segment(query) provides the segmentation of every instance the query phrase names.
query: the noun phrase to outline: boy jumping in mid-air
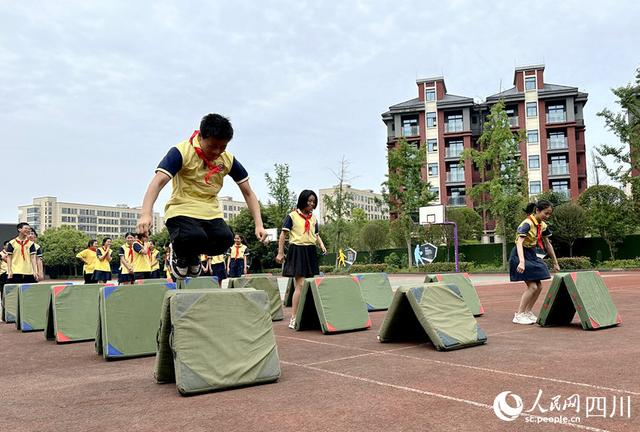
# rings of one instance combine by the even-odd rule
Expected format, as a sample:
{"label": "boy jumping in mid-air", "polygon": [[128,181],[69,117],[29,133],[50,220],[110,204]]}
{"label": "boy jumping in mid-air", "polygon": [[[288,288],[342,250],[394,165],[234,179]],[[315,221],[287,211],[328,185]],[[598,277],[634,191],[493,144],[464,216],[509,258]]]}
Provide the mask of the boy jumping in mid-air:
{"label": "boy jumping in mid-air", "polygon": [[136,228],[139,233],[148,233],[151,227],[153,207],[159,193],[168,182],[172,180],[172,194],[165,207],[165,223],[169,232],[171,242],[169,264],[173,275],[180,279],[189,276],[199,276],[201,268],[199,257],[202,253],[211,256],[223,254],[233,243],[234,235],[224,221],[217,196],[223,184],[224,176],[229,175],[238,184],[254,220],[256,237],[262,242],[266,237],[261,217],[259,203],[249,184],[247,171],[233,155],[225,150],[233,135],[233,128],[228,119],[218,114],[209,114],[204,116],[200,124],[200,130],[193,132],[190,138],[171,148],[157,168],[145,195],[141,215]]}

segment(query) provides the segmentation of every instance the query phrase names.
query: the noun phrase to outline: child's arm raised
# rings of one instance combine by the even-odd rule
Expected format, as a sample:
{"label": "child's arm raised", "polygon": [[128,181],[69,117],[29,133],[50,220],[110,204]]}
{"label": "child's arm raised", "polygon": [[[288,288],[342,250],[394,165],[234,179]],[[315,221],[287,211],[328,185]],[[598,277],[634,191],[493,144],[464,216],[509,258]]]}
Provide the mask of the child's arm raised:
{"label": "child's arm raised", "polygon": [[257,198],[250,185],[248,180],[243,182],[238,185],[248,206],[248,208],[254,220],[255,226],[255,234],[258,239],[262,242],[267,238],[265,229],[264,228],[261,216],[260,207]]}

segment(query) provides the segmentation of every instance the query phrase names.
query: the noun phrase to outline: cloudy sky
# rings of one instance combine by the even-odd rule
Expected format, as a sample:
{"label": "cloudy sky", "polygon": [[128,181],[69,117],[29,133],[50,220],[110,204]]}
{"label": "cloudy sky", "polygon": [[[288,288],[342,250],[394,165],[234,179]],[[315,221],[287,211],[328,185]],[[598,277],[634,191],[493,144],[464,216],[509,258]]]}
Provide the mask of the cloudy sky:
{"label": "cloudy sky", "polygon": [[[595,114],[604,107],[615,107],[610,88],[630,82],[640,62],[638,55],[640,3],[633,1],[574,1],[498,2],[456,1],[341,2],[295,1],[51,1],[0,1],[0,157],[4,171],[0,205],[0,222],[16,222],[18,205],[30,203],[33,197],[51,195],[68,202],[140,205],[154,167],[172,145],[190,136],[204,113],[217,112],[230,116],[237,134],[228,149],[247,167],[260,200],[268,200],[264,176],[277,162],[290,164],[293,190],[326,188],[336,182],[330,170],[337,170],[342,155],[349,161],[353,187],[378,190],[384,180],[386,131],[379,115],[391,105],[417,96],[416,78],[443,74],[450,93],[481,98],[511,86],[514,66],[546,63],[545,82],[576,86],[590,94],[585,113],[587,148],[617,141]],[[231,181],[223,190],[223,195],[242,197]],[[155,208],[160,211],[169,194],[166,190]]]}

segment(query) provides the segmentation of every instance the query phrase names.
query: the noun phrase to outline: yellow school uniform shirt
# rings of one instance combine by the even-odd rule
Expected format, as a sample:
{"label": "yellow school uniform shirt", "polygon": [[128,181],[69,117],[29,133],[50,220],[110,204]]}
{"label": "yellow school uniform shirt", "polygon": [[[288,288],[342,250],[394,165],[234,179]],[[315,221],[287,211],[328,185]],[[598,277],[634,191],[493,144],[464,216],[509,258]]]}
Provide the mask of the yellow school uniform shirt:
{"label": "yellow school uniform shirt", "polygon": [[13,274],[26,275],[33,275],[34,273],[31,261],[31,255],[36,255],[36,248],[34,243],[28,240],[21,242],[18,238],[14,238],[7,246],[7,254],[11,255],[12,259],[12,270]]}
{"label": "yellow school uniform shirt", "polygon": [[211,265],[220,264],[220,263],[224,263],[224,256],[225,255],[222,254],[218,255],[210,257],[210,259]]}
{"label": "yellow school uniform shirt", "polygon": [[85,263],[83,266],[83,273],[88,274],[92,274],[95,268],[97,260],[97,252],[87,248],[76,255],[77,258],[82,259]]}
{"label": "yellow school uniform shirt", "polygon": [[296,210],[294,210],[285,217],[282,230],[285,231],[289,231],[289,243],[302,246],[315,245],[316,243],[318,231],[318,223],[316,217],[312,214],[309,220],[310,229],[305,233],[305,218]]}
{"label": "yellow school uniform shirt", "polygon": [[144,252],[144,246],[141,242],[137,241],[133,243],[134,254],[133,267],[135,273],[150,272],[151,268],[150,258],[148,252]]}
{"label": "yellow school uniform shirt", "polygon": [[548,237],[552,234],[547,224],[543,221],[539,222],[534,216],[528,216],[518,227],[516,233],[515,241],[522,237],[524,237],[523,246],[529,248],[537,247],[537,234],[540,226],[542,237]]}
{"label": "yellow school uniform shirt", "polygon": [[159,250],[155,249],[151,252],[151,271],[159,270],[159,262],[158,260]]}
{"label": "yellow school uniform shirt", "polygon": [[106,272],[111,272],[110,260],[106,259],[102,260],[98,257],[103,257],[107,255],[107,254],[111,249],[107,249],[103,247],[99,247],[96,252],[96,261],[94,267],[94,271],[98,270]]}
{"label": "yellow school uniform shirt", "polygon": [[200,136],[194,132],[192,138],[182,142],[171,149],[157,167],[156,172],[163,172],[172,178],[172,194],[165,207],[165,220],[178,216],[185,216],[198,219],[209,220],[223,217],[223,213],[220,207],[217,196],[223,185],[224,176],[229,174],[239,185],[249,179],[247,172],[228,150],[223,152],[216,160],[210,161],[217,171],[207,178],[210,170],[206,162],[197,155],[195,148],[200,149]]}
{"label": "yellow school uniform shirt", "polygon": [[230,258],[233,259],[244,259],[247,248],[248,247],[243,244],[237,246],[234,244],[230,249]]}
{"label": "yellow school uniform shirt", "polygon": [[[133,246],[129,246],[128,244],[124,244],[119,251],[119,256],[124,258],[125,262],[126,262],[131,266],[133,266],[133,262],[135,258],[135,253],[133,250]],[[124,266],[120,265],[120,274],[130,274],[129,270]]]}
{"label": "yellow school uniform shirt", "polygon": [[8,267],[7,262],[3,259],[1,258],[5,256],[6,252],[3,252],[0,257],[0,275],[7,273]]}

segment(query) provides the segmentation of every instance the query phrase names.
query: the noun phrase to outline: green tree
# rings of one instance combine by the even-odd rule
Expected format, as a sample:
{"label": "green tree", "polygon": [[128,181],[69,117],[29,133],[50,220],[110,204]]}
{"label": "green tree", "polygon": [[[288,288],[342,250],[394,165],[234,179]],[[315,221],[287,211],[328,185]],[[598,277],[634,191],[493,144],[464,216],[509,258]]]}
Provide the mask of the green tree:
{"label": "green tree", "polygon": [[324,222],[331,225],[331,230],[333,237],[333,241],[329,241],[333,248],[332,250],[336,255],[335,267],[337,268],[338,264],[337,252],[339,247],[343,247],[344,237],[349,228],[348,221],[354,206],[353,199],[353,194],[349,191],[349,187],[347,183],[349,181],[348,162],[343,156],[341,163],[339,172],[332,172],[338,181],[333,194],[323,196],[323,202],[325,211]]}
{"label": "green tree", "polygon": [[[637,212],[640,212],[640,176],[633,177],[633,170],[640,170],[640,68],[636,70],[635,82],[611,90],[617,98],[617,102],[622,110],[621,112],[614,112],[605,107],[597,116],[604,118],[607,128],[615,134],[623,146],[604,144],[597,148],[598,167],[602,169],[613,179],[624,185],[631,184],[633,201]],[[612,157],[617,165],[612,166],[604,161],[602,157]]]}
{"label": "green tree", "polygon": [[77,266],[79,262],[75,255],[86,248],[89,240],[89,236],[82,232],[70,226],[63,226],[46,230],[38,239],[43,249],[43,260],[47,266],[62,268],[69,274],[77,275]]}
{"label": "green tree", "polygon": [[550,202],[554,208],[566,203],[570,202],[566,195],[550,189],[536,195],[536,200],[538,201],[545,200]]}
{"label": "green tree", "polygon": [[114,268],[119,268],[120,264],[120,260],[119,251],[122,246],[126,243],[126,239],[119,237],[121,238],[112,238],[111,253],[111,265],[116,267]]}
{"label": "green tree", "polygon": [[275,223],[275,227],[281,229],[285,217],[296,206],[296,197],[289,187],[290,173],[288,163],[281,164],[275,163],[274,168],[273,178],[269,173],[265,173],[265,178],[268,188],[270,197],[273,198],[274,202],[269,202],[265,209],[265,213],[270,213],[271,218]]}
{"label": "green tree", "polygon": [[634,217],[633,209],[629,199],[624,192],[615,187],[606,185],[591,186],[581,194],[578,201],[579,205],[586,211],[590,229],[602,237],[609,247],[611,260],[615,259],[615,253],[617,249],[617,244],[621,242],[625,236],[632,233],[637,223]]}
{"label": "green tree", "polygon": [[383,184],[383,193],[387,199],[391,215],[395,215],[397,220],[392,223],[394,237],[402,239],[407,251],[409,268],[412,268],[412,258],[411,243],[415,225],[418,221],[418,212],[420,207],[425,206],[436,199],[436,194],[430,190],[430,183],[423,180],[422,171],[425,165],[426,157],[425,147],[420,147],[409,145],[406,140],[402,139],[397,142],[397,147],[388,151],[388,170],[387,179]]}
{"label": "green tree", "polygon": [[156,233],[151,235],[150,238],[158,249],[162,249],[162,247],[170,242],[169,234],[167,228],[163,227],[164,228],[160,231]]}
{"label": "green tree", "polygon": [[377,221],[370,221],[364,224],[360,233],[361,243],[364,249],[370,253],[370,262],[373,262],[373,252],[386,247],[388,243],[389,229],[389,221],[379,220]]}
{"label": "green tree", "polygon": [[481,183],[469,189],[469,194],[476,202],[479,208],[487,211],[490,216],[496,220],[496,232],[502,239],[503,268],[506,268],[507,260],[506,239],[511,235],[514,222],[521,213],[519,209],[527,193],[526,189],[527,181],[523,163],[520,157],[519,143],[524,141],[524,130],[515,134],[511,131],[503,100],[492,106],[487,120],[483,127],[483,132],[478,141],[479,148],[467,149],[462,152],[461,160],[471,160],[480,172]]}
{"label": "green tree", "polygon": [[455,207],[446,209],[446,221],[456,222],[458,229],[458,237],[460,241],[478,241],[481,239],[483,231],[482,217],[473,209],[466,207]]}
{"label": "green tree", "polygon": [[573,246],[576,240],[583,237],[587,234],[588,226],[588,221],[584,210],[577,204],[569,202],[558,206],[554,208],[551,221],[553,236],[557,241],[568,246],[570,256],[573,256]]}

